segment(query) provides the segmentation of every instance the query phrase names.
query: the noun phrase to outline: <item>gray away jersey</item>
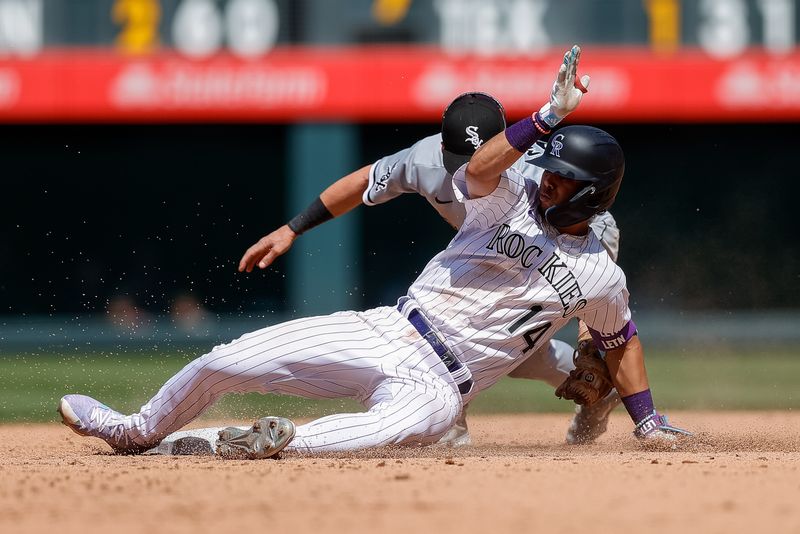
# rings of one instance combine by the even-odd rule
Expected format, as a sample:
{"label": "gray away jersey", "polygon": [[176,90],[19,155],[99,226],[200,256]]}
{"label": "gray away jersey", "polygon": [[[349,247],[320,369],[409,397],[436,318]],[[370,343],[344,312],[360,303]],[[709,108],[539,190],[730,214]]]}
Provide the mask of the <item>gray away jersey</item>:
{"label": "gray away jersey", "polygon": [[[466,212],[464,204],[457,201],[452,186],[452,178],[444,167],[441,148],[441,134],[436,134],[422,139],[410,147],[388,156],[382,158],[372,165],[369,174],[369,183],[361,198],[366,205],[371,206],[384,203],[405,193],[417,193],[423,196],[446,221],[457,230],[465,219]],[[590,222],[592,229],[616,262],[619,244],[619,231],[615,221],[610,213],[606,212],[593,217]],[[536,144],[511,166],[525,177],[539,184],[544,170],[525,162],[541,155],[543,148],[540,144]]]}
{"label": "gray away jersey", "polygon": [[465,220],[448,247],[433,258],[409,289],[409,294],[444,336],[452,350],[471,369],[478,391],[487,388],[535,351],[572,318],[577,317],[586,321],[598,345],[607,350],[621,346],[635,333],[628,304],[628,293],[623,272],[611,259],[593,231],[583,237],[561,234],[540,220],[534,206],[538,185],[512,168],[505,172],[498,187],[490,196],[470,200],[466,193],[464,166],[455,174],[453,192],[456,202],[465,206]]}

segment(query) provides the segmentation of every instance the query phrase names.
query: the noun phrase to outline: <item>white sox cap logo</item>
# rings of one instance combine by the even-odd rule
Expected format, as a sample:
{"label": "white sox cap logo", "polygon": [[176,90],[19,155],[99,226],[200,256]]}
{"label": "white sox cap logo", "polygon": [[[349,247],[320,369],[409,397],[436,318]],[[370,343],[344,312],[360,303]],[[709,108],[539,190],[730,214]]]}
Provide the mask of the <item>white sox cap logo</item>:
{"label": "white sox cap logo", "polygon": [[560,157],[560,150],[564,147],[563,143],[561,141],[566,137],[562,134],[557,134],[553,139],[551,143],[551,149],[550,154],[556,157]]}
{"label": "white sox cap logo", "polygon": [[483,141],[479,136],[477,132],[478,126],[469,125],[471,126],[467,126],[465,130],[468,136],[464,141],[469,142],[474,146],[475,151],[482,145]]}

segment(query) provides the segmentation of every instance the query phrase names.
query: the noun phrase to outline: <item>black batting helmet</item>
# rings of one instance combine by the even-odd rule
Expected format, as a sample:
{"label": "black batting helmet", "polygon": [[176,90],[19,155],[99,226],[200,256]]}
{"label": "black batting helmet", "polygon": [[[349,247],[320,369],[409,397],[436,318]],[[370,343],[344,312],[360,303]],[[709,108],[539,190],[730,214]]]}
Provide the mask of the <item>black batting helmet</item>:
{"label": "black batting helmet", "polygon": [[465,163],[469,160],[476,150],[484,143],[505,129],[506,125],[504,109],[500,103],[489,94],[477,92],[469,92],[459,96],[450,103],[443,113],[442,124],[442,144],[444,165],[448,173],[452,175]]}
{"label": "black batting helmet", "polygon": [[607,210],[613,204],[621,183],[625,168],[624,153],[615,138],[603,130],[588,126],[576,125],[562,128],[552,134],[542,156],[533,159],[528,162],[566,178],[587,183],[569,201],[546,209],[545,216],[548,222],[556,227],[567,227],[586,220],[596,214]]}

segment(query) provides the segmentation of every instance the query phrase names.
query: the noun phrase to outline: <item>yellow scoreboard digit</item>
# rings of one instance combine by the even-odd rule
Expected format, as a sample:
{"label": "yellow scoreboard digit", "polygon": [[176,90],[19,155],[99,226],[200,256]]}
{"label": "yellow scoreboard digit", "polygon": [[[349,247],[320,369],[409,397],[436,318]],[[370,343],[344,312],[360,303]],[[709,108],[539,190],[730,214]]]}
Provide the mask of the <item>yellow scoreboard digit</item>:
{"label": "yellow scoreboard digit", "polygon": [[112,18],[114,22],[122,27],[116,39],[117,46],[125,52],[132,54],[143,54],[152,51],[159,43],[159,25],[161,17],[161,6],[159,0],[115,0],[112,10]]}
{"label": "yellow scoreboard digit", "polygon": [[662,52],[674,52],[680,46],[681,34],[681,8],[679,0],[644,0],[645,7],[649,20],[649,38],[651,46],[655,51]]}

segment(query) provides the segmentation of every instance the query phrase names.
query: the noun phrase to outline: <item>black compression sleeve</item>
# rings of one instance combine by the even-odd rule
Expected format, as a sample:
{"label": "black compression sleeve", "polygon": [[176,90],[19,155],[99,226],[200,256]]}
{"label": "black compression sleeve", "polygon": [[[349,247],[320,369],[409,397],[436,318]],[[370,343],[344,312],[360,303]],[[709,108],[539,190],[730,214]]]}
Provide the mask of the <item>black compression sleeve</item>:
{"label": "black compression sleeve", "polygon": [[297,215],[287,223],[290,229],[294,232],[299,235],[333,218],[333,216],[321,200],[322,199],[318,197],[304,210]]}

